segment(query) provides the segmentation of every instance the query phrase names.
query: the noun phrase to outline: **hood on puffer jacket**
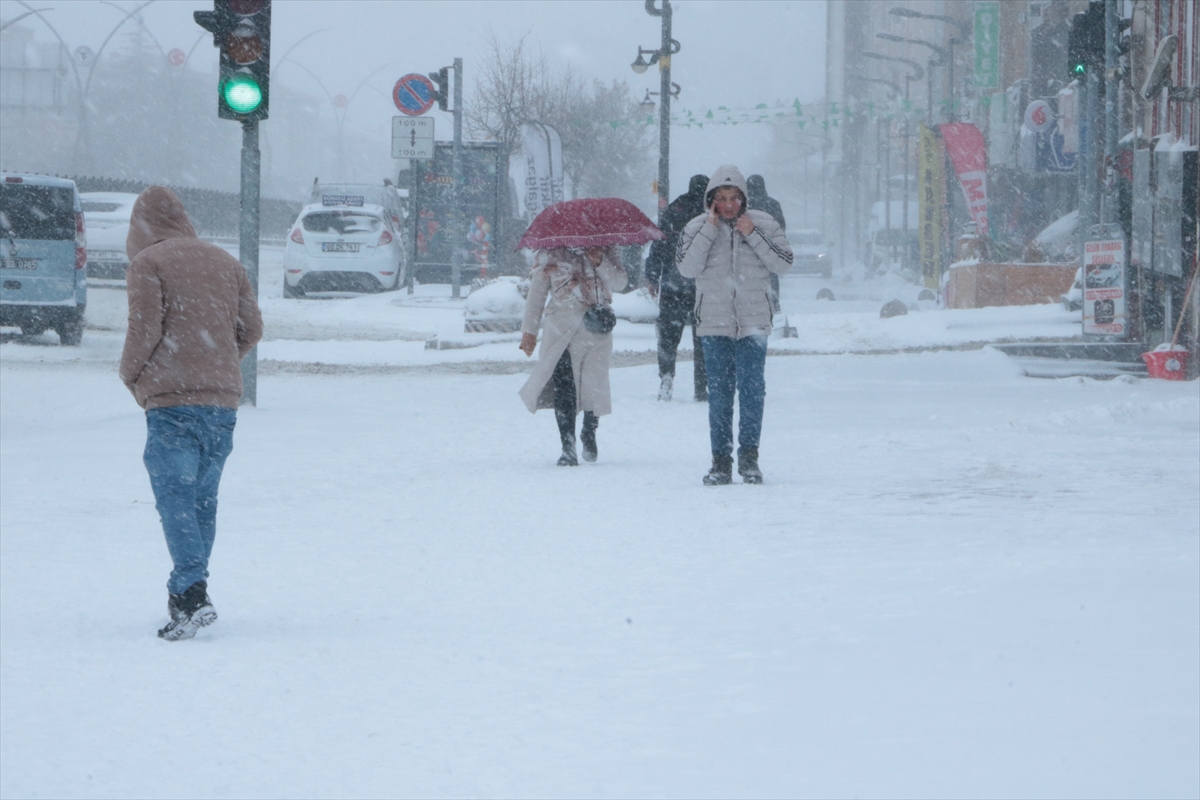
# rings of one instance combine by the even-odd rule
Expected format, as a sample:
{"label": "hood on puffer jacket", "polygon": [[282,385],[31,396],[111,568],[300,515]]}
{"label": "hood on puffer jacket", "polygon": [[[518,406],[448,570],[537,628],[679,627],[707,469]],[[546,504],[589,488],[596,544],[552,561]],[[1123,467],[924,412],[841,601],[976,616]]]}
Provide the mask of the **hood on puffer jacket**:
{"label": "hood on puffer jacket", "polygon": [[151,186],[144,190],[136,200],[132,211],[126,246],[128,258],[132,261],[137,254],[149,247],[167,239],[185,237],[196,238],[197,234],[187,216],[183,203],[174,192],[164,186]]}
{"label": "hood on puffer jacket", "polygon": [[725,187],[733,187],[738,189],[742,195],[743,211],[746,207],[747,199],[747,186],[746,179],[738,168],[733,165],[722,165],[715,170],[708,184],[705,196],[705,208],[711,207],[712,199],[717,189]]}

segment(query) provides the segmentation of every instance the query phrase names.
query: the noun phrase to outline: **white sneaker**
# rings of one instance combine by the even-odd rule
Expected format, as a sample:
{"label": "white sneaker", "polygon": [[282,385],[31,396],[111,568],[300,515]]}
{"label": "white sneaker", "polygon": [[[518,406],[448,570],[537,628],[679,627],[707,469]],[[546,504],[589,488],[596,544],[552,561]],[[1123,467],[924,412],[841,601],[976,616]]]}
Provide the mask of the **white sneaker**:
{"label": "white sneaker", "polygon": [[670,401],[672,398],[673,384],[673,375],[668,374],[662,377],[658,394],[658,401]]}

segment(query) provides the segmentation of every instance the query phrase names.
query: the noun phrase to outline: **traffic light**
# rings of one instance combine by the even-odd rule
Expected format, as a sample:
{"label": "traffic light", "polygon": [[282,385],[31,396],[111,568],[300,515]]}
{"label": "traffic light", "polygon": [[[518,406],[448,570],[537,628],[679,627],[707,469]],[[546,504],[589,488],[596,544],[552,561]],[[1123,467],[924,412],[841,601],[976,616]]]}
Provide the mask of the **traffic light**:
{"label": "traffic light", "polygon": [[1106,39],[1104,3],[1093,0],[1085,12],[1076,15],[1072,21],[1068,37],[1068,66],[1071,78],[1084,80],[1090,71],[1102,77],[1105,65],[1105,43]]}
{"label": "traffic light", "polygon": [[214,0],[214,11],[194,11],[195,22],[213,34],[214,44],[220,51],[218,95],[218,118],[242,121],[258,121],[268,118],[269,99],[271,0]]}
{"label": "traffic light", "polygon": [[447,111],[450,85],[449,78],[449,67],[443,67],[436,72],[428,75],[435,85],[435,89],[434,96],[440,110]]}

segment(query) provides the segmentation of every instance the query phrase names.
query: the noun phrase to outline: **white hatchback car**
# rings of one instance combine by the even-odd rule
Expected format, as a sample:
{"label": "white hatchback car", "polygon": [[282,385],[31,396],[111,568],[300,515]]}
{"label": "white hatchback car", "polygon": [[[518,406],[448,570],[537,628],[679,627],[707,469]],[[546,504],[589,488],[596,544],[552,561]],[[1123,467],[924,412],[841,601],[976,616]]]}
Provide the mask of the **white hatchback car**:
{"label": "white hatchback car", "polygon": [[126,243],[132,210],[138,195],[130,193],[104,192],[87,192],[80,195],[88,235],[87,262],[87,274],[89,278],[124,280],[129,263],[126,251]]}
{"label": "white hatchback car", "polygon": [[341,205],[337,201],[350,198],[333,197],[334,203],[310,204],[302,209],[290,232],[283,256],[284,274],[283,297],[298,298],[310,293],[333,292],[378,292],[396,289],[401,285],[407,261],[404,237],[392,213],[381,205],[366,204]]}

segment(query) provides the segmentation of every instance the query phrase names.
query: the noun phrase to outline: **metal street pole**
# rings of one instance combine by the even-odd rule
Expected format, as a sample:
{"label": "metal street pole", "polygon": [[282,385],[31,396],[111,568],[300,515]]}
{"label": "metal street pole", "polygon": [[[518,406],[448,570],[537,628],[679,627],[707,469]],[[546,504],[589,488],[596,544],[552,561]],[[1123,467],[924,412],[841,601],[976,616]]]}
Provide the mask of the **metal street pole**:
{"label": "metal street pole", "polygon": [[1105,0],[1105,167],[1106,165],[1102,221],[1115,224],[1119,221],[1116,170],[1118,131],[1118,112],[1117,108],[1119,87],[1118,81],[1119,61],[1118,45],[1119,27],[1117,0]]}
{"label": "metal street pole", "polygon": [[671,28],[672,8],[669,0],[662,0],[662,30],[661,55],[659,59],[660,79],[660,152],[658,182],[659,195],[658,202],[660,223],[669,203],[669,169],[671,84]]}
{"label": "metal street pole", "polygon": [[[259,294],[260,175],[261,156],[258,144],[258,121],[243,121],[243,144],[241,158],[241,186],[239,258],[246,271],[256,298]],[[256,406],[257,370],[257,346],[239,363],[243,382],[243,391],[240,404]]]}
{"label": "metal street pole", "polygon": [[453,186],[452,190],[451,239],[451,264],[452,298],[458,300],[461,296],[462,248],[463,234],[462,225],[461,190],[463,167],[462,149],[463,81],[463,58],[455,57],[453,65],[455,75],[453,124],[452,175]]}

